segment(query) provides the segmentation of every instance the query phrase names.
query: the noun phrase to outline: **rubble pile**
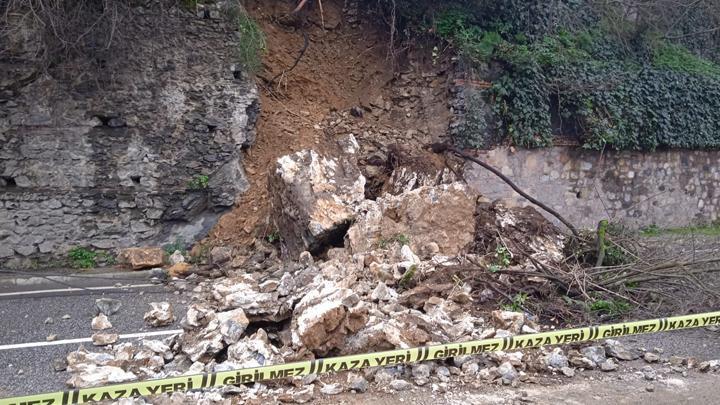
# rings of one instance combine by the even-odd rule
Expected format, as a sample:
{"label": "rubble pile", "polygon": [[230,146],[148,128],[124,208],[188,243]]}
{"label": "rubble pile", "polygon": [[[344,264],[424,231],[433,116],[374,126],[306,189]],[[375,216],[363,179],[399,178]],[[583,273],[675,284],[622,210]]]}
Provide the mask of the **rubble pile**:
{"label": "rubble pile", "polygon": [[[232,370],[331,355],[340,355],[538,332],[542,328],[522,312],[505,311],[478,314],[476,303],[486,293],[459,279],[446,285],[427,281],[453,267],[471,264],[476,268],[489,260],[478,253],[478,243],[486,241],[490,232],[507,232],[506,240],[521,240],[538,260],[555,260],[563,248],[563,237],[531,209],[511,210],[484,202],[460,183],[421,185],[395,195],[387,194],[374,201],[363,199],[364,177],[353,164],[354,138],[345,139],[346,157],[328,158],[309,150],[280,158],[270,186],[275,198],[274,215],[282,241],[280,246],[296,260],[283,260],[277,250],[257,240],[251,254],[234,256],[230,250],[213,249],[225,276],[207,280],[195,274],[173,281],[173,285],[191,301],[185,314],[178,314],[184,333],[164,340],[143,340],[139,346],[128,343],[115,344],[110,335],[97,332],[98,339],[108,350],[94,354],[83,348],[68,355],[69,387],[85,387],[133,380]],[[370,380],[387,390],[402,391],[416,385],[432,384],[434,390],[446,390],[454,377],[512,385],[535,378],[532,374],[543,371],[571,377],[579,370],[615,370],[619,361],[633,360],[641,356],[612,340],[602,345],[580,347],[567,351],[559,348],[541,349],[528,354],[501,352],[454,358],[447,362],[427,363],[348,373],[346,381],[325,384],[310,376],[294,381],[295,387],[262,385],[231,387],[206,392],[204,399],[213,402],[222,401],[222,394],[233,393],[249,398],[272,396],[287,402],[309,402],[315,394],[332,395],[345,391],[364,392]],[[154,303],[144,319],[152,328],[170,324],[176,316],[168,303]],[[109,323],[104,314],[117,304],[105,302],[98,304],[100,315],[92,321],[93,329],[104,330]],[[711,371],[720,367],[710,362],[699,366]],[[166,397],[191,399],[197,392]],[[650,363],[659,361],[647,352],[643,358]]]}

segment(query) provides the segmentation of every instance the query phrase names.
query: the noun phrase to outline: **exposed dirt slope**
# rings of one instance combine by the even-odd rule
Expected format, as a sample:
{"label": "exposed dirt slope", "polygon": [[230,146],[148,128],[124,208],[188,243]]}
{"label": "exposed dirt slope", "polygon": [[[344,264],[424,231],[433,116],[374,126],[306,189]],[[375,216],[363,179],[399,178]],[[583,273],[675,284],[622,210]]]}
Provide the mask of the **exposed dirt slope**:
{"label": "exposed dirt slope", "polygon": [[[367,16],[367,10],[358,9],[357,2],[323,1],[323,11],[309,7],[301,16],[290,16],[294,2],[250,0],[246,5],[248,11],[260,25],[267,38],[267,50],[263,60],[264,71],[259,73],[257,81],[261,89],[261,114],[258,124],[256,143],[247,151],[244,162],[251,185],[250,190],[242,196],[234,210],[222,217],[203,245],[248,246],[254,238],[262,238],[274,232],[268,219],[267,174],[280,156],[307,148],[322,152],[334,147],[334,138],[348,132],[354,133],[360,142],[366,155],[381,149],[379,160],[387,160],[387,146],[396,143],[408,144],[411,137],[415,146],[427,142],[446,131],[450,115],[447,103],[446,69],[439,63],[430,61],[430,50],[420,50],[410,57],[407,49],[401,51],[394,70],[388,56],[388,28]],[[292,71],[286,72],[294,63],[304,45],[303,31],[307,34],[308,45],[300,61]],[[349,114],[354,106],[356,114]]]}

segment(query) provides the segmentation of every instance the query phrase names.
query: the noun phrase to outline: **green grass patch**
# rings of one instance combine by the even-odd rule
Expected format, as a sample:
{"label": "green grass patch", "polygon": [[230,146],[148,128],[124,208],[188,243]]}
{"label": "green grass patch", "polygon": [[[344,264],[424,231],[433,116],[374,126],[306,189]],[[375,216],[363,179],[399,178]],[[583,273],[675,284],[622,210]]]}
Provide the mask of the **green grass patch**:
{"label": "green grass patch", "polygon": [[245,12],[238,8],[230,12],[231,18],[237,25],[238,31],[240,35],[237,46],[237,50],[239,62],[248,73],[256,73],[260,71],[262,67],[262,62],[261,57],[267,48],[265,35],[258,24]]}
{"label": "green grass patch", "polygon": [[612,299],[608,300],[604,299],[599,299],[590,303],[589,306],[590,311],[599,315],[606,315],[614,318],[619,317],[629,312],[632,308],[628,302],[621,300]]}
{"label": "green grass patch", "polygon": [[661,228],[654,224],[643,228],[639,231],[642,236],[650,237],[665,235],[678,235],[682,236],[689,235],[716,236],[720,236],[720,223],[716,223],[712,224],[669,228]]}
{"label": "green grass patch", "polygon": [[401,246],[410,244],[410,239],[408,235],[402,234],[397,234],[387,238],[381,238],[378,242],[378,247],[382,249],[386,248],[391,244],[395,242],[399,243]]}
{"label": "green grass patch", "polygon": [[68,257],[70,261],[70,265],[74,268],[91,268],[96,267],[97,263],[98,253],[83,247],[73,247],[68,253]]}
{"label": "green grass patch", "polygon": [[679,72],[706,76],[714,78],[720,78],[720,67],[714,63],[697,56],[692,53],[686,48],[680,45],[664,42],[658,42],[653,49],[653,66]]}

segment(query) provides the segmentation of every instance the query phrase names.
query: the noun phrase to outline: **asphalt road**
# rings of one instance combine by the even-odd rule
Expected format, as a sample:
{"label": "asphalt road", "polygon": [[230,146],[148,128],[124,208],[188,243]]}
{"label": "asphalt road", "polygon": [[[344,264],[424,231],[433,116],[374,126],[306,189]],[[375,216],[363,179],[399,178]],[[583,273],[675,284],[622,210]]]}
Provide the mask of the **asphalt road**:
{"label": "asphalt road", "polygon": [[[82,344],[94,351],[101,351],[90,343],[76,343],[39,347],[8,348],[7,346],[28,343],[45,343],[49,335],[57,335],[56,343],[67,339],[88,338],[93,334],[90,325],[92,318],[96,315],[95,300],[102,297],[114,298],[123,302],[119,312],[109,317],[114,327],[108,331],[119,335],[180,329],[179,323],[186,310],[186,297],[174,294],[172,289],[163,285],[153,285],[148,276],[129,273],[132,277],[119,279],[111,277],[81,278],[65,277],[57,280],[63,284],[47,280],[18,280],[0,279],[0,382],[0,397],[38,393],[66,389],[65,382],[70,376],[65,371],[55,372],[52,366],[54,359],[63,358]],[[153,328],[145,325],[142,315],[150,309],[149,302],[166,301],[172,304],[176,319],[173,324],[162,328]],[[80,291],[68,290],[68,283]],[[44,323],[49,318],[53,319],[52,323]],[[62,319],[64,315],[70,315],[70,319]],[[118,288],[118,282],[126,285]]]}

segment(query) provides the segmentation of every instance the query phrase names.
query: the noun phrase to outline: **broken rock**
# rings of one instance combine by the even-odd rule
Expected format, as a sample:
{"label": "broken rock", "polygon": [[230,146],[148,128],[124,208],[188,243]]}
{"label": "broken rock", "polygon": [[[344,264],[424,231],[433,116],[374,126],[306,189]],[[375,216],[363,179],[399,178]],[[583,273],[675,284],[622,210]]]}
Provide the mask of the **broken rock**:
{"label": "broken rock", "polygon": [[390,388],[395,391],[404,391],[409,389],[412,388],[412,384],[407,381],[399,379],[394,379],[396,380],[391,381],[389,385]]}
{"label": "broken rock", "polygon": [[607,356],[613,357],[617,359],[626,361],[638,359],[639,355],[630,351],[626,347],[616,340],[609,339],[605,341],[605,351]]}
{"label": "broken rock", "polygon": [[332,384],[327,384],[323,386],[320,390],[322,394],[327,395],[336,395],[342,393],[343,389],[342,385],[338,383],[334,383]]}
{"label": "broken rock", "polygon": [[378,246],[382,240],[391,240],[402,234],[409,240],[411,251],[420,251],[425,246],[431,243],[437,244],[440,251],[447,255],[455,255],[461,252],[474,240],[475,224],[472,220],[475,212],[475,198],[473,193],[460,182],[447,185],[425,186],[396,196],[386,195],[374,201],[364,201],[357,210],[363,212],[348,232],[349,246],[353,253],[366,253]]}
{"label": "broken rock", "polygon": [[155,327],[167,326],[173,322],[175,318],[174,317],[171,305],[167,302],[153,302],[149,305],[153,308],[145,314],[143,318],[148,325]]}
{"label": "broken rock", "polygon": [[601,363],[600,365],[600,369],[605,372],[613,371],[617,369],[618,367],[617,363],[612,359],[608,359]]}
{"label": "broken rock", "polygon": [[545,361],[548,367],[558,370],[568,367],[568,359],[563,353],[561,348],[555,348],[551,353],[546,356]]}
{"label": "broken rock", "polygon": [[227,344],[232,344],[238,342],[242,336],[250,322],[241,308],[229,311],[217,313],[217,321],[220,325],[220,332]]}
{"label": "broken rock", "polygon": [[354,206],[364,200],[365,179],[354,162],[344,156],[334,158],[323,156],[312,150],[305,150],[281,157],[269,179],[269,186],[272,204],[273,218],[290,255],[295,258],[303,251],[315,251],[335,239],[342,238],[350,223],[355,219]]}
{"label": "broken rock", "polygon": [[210,252],[211,264],[218,265],[229,262],[232,258],[232,248],[228,247],[213,247]]}
{"label": "broken rock", "polygon": [[339,288],[334,282],[327,281],[308,292],[300,301],[295,308],[293,319],[293,343],[304,346],[310,350],[321,352],[325,352],[330,349],[340,347],[349,330],[355,331],[362,327],[367,320],[359,313],[348,311],[359,302],[359,297],[350,289]]}
{"label": "broken rock", "polygon": [[100,386],[108,384],[119,383],[136,380],[137,376],[131,372],[125,372],[122,368],[111,366],[96,366],[90,363],[82,372],[72,376],[67,382],[67,385],[74,388],[84,388]]}
{"label": "broken rock", "polygon": [[104,346],[112,344],[118,341],[119,335],[117,334],[100,333],[96,333],[91,336],[92,341],[95,346]]}
{"label": "broken rock", "polygon": [[167,269],[167,273],[172,277],[182,278],[186,277],[190,272],[191,274],[192,267],[189,263],[182,262],[171,265]]}
{"label": "broken rock", "polygon": [[347,380],[348,388],[357,392],[363,392],[367,391],[368,387],[368,382],[362,375],[355,373],[348,373]]}
{"label": "broken rock", "polygon": [[107,316],[110,316],[118,312],[122,305],[122,303],[118,300],[107,298],[99,298],[101,299],[96,299],[95,304],[98,312]]}
{"label": "broken rock", "polygon": [[129,264],[133,270],[138,270],[162,266],[164,253],[161,248],[129,248],[121,251],[118,256],[118,262],[122,264]]}
{"label": "broken rock", "polygon": [[247,337],[228,347],[228,359],[239,366],[237,368],[246,368],[257,367],[269,364],[277,364],[283,362],[278,349],[273,346],[270,342],[266,332],[260,328],[254,335]]}
{"label": "broken rock", "polygon": [[94,318],[93,319],[91,323],[91,328],[94,330],[103,330],[112,328],[112,325],[105,314],[101,313]]}
{"label": "broken rock", "polygon": [[709,360],[711,361],[706,361],[699,364],[698,369],[699,371],[704,372],[716,371],[720,370],[720,360]]}
{"label": "broken rock", "polygon": [[171,265],[175,265],[179,263],[185,263],[185,258],[182,253],[178,250],[176,250],[169,256],[168,260]]}
{"label": "broken rock", "polygon": [[584,357],[589,360],[596,365],[602,364],[606,359],[606,353],[604,348],[600,346],[589,346],[581,349],[581,352]]}
{"label": "broken rock", "polygon": [[525,314],[518,312],[507,311],[501,310],[497,310],[492,312],[492,318],[499,324],[501,328],[506,329],[515,334],[520,332],[525,321]]}

